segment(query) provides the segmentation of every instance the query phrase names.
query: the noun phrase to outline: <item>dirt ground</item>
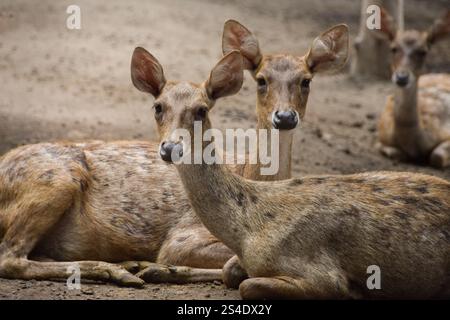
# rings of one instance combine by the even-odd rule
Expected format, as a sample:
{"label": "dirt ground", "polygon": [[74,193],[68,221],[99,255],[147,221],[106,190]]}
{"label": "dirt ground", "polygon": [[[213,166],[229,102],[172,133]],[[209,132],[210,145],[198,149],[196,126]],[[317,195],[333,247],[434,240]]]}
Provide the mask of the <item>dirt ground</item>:
{"label": "dirt ground", "polygon": [[[129,66],[132,50],[137,46],[143,46],[152,52],[164,66],[167,78],[200,82],[206,78],[211,68],[221,56],[221,35],[223,23],[231,18],[241,21],[258,36],[262,50],[267,53],[286,52],[303,55],[314,37],[333,24],[345,22],[350,26],[352,39],[358,30],[359,0],[290,0],[272,1],[268,0],[222,1],[191,0],[143,1],[133,0],[63,1],[1,0],[0,6],[0,154],[19,145],[43,141],[97,139],[134,139],[157,140],[155,126],[151,112],[152,99],[137,91],[130,82]],[[390,83],[351,79],[345,72],[339,75],[314,78],[312,86],[306,120],[296,134],[293,153],[295,175],[327,173],[351,173],[372,170],[403,170],[424,172],[450,179],[450,170],[442,171],[400,163],[383,158],[374,149],[377,117],[392,87]],[[82,291],[68,291],[63,283],[43,281],[0,280],[0,299],[239,299],[237,291],[225,289],[220,283],[193,285],[147,285],[141,290],[98,284],[82,284]],[[255,125],[255,84],[247,73],[244,86],[239,94],[219,101],[211,113],[214,126],[221,128],[249,128]],[[448,0],[411,0],[406,2],[406,26],[426,29],[448,4]],[[450,41],[445,41],[434,47],[428,58],[428,71],[450,72]],[[81,7],[81,30],[67,30],[66,25],[66,7],[74,3]]]}

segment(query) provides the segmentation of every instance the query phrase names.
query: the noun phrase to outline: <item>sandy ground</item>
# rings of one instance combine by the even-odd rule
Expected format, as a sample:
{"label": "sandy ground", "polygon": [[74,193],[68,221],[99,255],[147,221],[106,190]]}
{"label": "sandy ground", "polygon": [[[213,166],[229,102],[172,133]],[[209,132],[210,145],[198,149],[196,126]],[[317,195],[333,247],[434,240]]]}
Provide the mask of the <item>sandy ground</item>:
{"label": "sandy ground", "polygon": [[[143,46],[152,52],[163,64],[167,79],[203,81],[221,55],[221,35],[223,22],[230,18],[241,21],[258,36],[262,50],[267,53],[288,52],[300,55],[304,54],[313,38],[323,30],[336,23],[348,23],[353,38],[358,28],[359,1],[353,0],[282,0],[211,1],[170,0],[166,1],[80,1],[47,1],[1,0],[0,6],[0,154],[19,145],[43,141],[95,139],[134,139],[157,140],[155,125],[151,115],[152,100],[135,89],[130,82],[129,63],[134,46]],[[391,88],[391,83],[354,80],[343,74],[315,78],[312,86],[306,119],[301,129],[297,130],[293,152],[295,175],[319,173],[350,173],[371,170],[403,170],[425,172],[450,179],[450,170],[442,171],[395,162],[381,157],[374,148],[377,117]],[[85,284],[81,291],[68,291],[63,283],[51,282],[0,280],[0,299],[42,298],[47,299],[109,299],[113,298],[136,299],[218,299],[239,298],[236,291],[225,289],[221,284],[183,285],[147,285],[143,290],[120,288],[111,285]],[[256,121],[254,112],[255,88],[253,81],[247,74],[244,87],[238,95],[219,101],[211,115],[215,126],[220,128],[253,127]],[[442,0],[412,0],[407,2],[406,19],[408,27],[426,28],[449,2]],[[434,47],[428,58],[428,71],[450,72],[450,40]],[[68,30],[65,23],[67,6],[76,3],[82,8],[82,30]]]}

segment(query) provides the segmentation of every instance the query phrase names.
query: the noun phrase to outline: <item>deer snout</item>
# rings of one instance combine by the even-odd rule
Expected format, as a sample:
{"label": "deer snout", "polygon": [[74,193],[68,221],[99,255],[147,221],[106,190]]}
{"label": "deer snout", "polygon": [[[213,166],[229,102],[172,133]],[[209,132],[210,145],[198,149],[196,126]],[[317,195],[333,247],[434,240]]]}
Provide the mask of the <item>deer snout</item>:
{"label": "deer snout", "polygon": [[403,87],[407,86],[410,80],[410,72],[406,70],[397,70],[399,71],[395,71],[393,75],[393,82],[397,85],[401,87]]}
{"label": "deer snout", "polygon": [[181,143],[166,142],[162,142],[160,146],[160,155],[163,160],[167,162],[173,162],[178,160],[182,158],[183,154],[183,147]]}
{"label": "deer snout", "polygon": [[284,130],[289,130],[293,129],[297,126],[298,122],[298,117],[297,112],[290,110],[288,111],[274,111],[272,114],[272,124],[275,129]]}

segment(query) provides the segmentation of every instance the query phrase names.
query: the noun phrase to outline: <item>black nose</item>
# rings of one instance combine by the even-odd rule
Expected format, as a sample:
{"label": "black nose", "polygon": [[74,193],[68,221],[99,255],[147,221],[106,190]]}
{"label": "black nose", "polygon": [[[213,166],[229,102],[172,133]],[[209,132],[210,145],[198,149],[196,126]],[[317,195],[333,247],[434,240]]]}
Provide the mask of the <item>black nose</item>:
{"label": "black nose", "polygon": [[160,151],[160,155],[163,160],[169,162],[171,162],[179,160],[183,155],[183,149],[181,143],[164,142],[161,144]]}
{"label": "black nose", "polygon": [[407,85],[409,81],[409,72],[405,71],[397,71],[394,78],[395,82],[398,86],[403,87]]}
{"label": "black nose", "polygon": [[272,122],[273,126],[275,129],[284,130],[289,130],[293,129],[297,126],[298,122],[298,120],[297,113],[293,111],[276,111],[273,113]]}

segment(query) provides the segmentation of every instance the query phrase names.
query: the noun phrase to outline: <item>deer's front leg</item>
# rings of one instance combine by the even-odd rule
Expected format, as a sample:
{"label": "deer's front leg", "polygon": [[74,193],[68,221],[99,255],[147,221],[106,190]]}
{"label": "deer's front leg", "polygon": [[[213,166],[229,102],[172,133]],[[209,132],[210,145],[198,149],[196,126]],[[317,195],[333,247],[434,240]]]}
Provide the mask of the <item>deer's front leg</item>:
{"label": "deer's front leg", "polygon": [[433,167],[440,168],[445,168],[449,166],[450,166],[450,141],[444,141],[435,148],[432,152],[430,158],[430,163]]}
{"label": "deer's front leg", "polygon": [[225,265],[223,268],[223,281],[225,285],[229,288],[237,289],[244,280],[248,278],[248,275],[245,269],[241,265],[239,260],[237,256],[233,256]]}
{"label": "deer's front leg", "polygon": [[171,283],[180,284],[204,282],[221,281],[222,269],[208,269],[194,268],[182,266],[171,266],[155,263],[151,263],[148,267],[136,274],[136,276],[148,283]]}
{"label": "deer's front leg", "polygon": [[151,262],[145,261],[125,261],[118,264],[119,265],[121,266],[129,272],[133,274],[135,274],[143,270],[152,264]]}

